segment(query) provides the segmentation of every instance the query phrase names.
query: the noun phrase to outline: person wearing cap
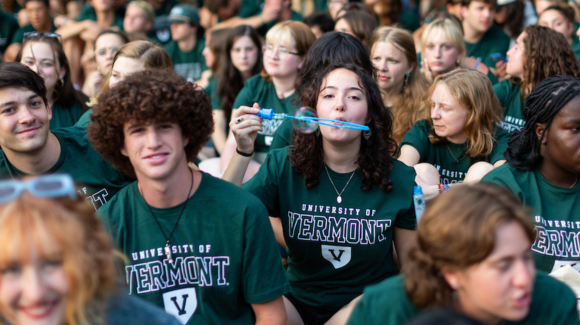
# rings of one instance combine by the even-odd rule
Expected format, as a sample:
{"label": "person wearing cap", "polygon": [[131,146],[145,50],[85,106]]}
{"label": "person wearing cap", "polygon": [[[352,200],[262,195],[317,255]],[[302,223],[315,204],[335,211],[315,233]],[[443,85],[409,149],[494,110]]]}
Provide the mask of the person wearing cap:
{"label": "person wearing cap", "polygon": [[171,23],[171,36],[172,40],[164,46],[173,63],[175,72],[184,77],[189,81],[195,81],[200,79],[202,72],[208,69],[202,52],[205,47],[204,28],[199,24],[200,18],[197,9],[191,5],[185,4],[178,4],[170,12],[169,19]]}
{"label": "person wearing cap", "polygon": [[16,55],[22,46],[23,40],[26,33],[39,32],[54,32],[56,28],[49,14],[49,0],[24,0],[24,9],[28,17],[29,24],[18,29],[12,37],[11,43],[6,50],[4,60],[8,62],[14,61]]}

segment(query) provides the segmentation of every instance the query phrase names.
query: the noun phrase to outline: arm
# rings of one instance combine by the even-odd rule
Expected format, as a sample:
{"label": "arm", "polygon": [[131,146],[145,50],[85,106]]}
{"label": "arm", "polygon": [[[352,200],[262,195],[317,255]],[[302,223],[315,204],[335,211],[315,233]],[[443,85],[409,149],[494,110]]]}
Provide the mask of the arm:
{"label": "arm", "polygon": [[56,30],[55,34],[56,33],[61,35],[63,42],[73,37],[78,36],[84,32],[89,28],[95,32],[99,32],[102,30],[97,23],[93,21],[89,20],[85,20],[80,22],[70,22]]}
{"label": "arm", "polygon": [[226,134],[226,119],[223,110],[213,110],[214,128],[214,132],[212,135],[213,142],[216,149],[221,156],[221,152],[222,154],[227,139]]}
{"label": "arm", "polygon": [[406,260],[408,252],[414,241],[415,241],[416,233],[414,230],[409,230],[401,228],[395,227],[394,230],[394,237],[393,239],[395,246],[399,259],[399,265],[403,266]]}
{"label": "arm", "polygon": [[241,25],[247,25],[251,26],[255,29],[261,28],[261,26],[277,19],[281,9],[279,4],[273,3],[272,1],[266,0],[264,3],[264,7],[261,13],[258,15],[250,17],[244,19],[239,17],[233,17],[225,21],[214,26],[213,29],[217,29],[229,27],[232,28]]}
{"label": "arm", "polygon": [[13,62],[15,59],[22,46],[22,44],[17,42],[10,45],[9,45],[4,54],[4,62]]}
{"label": "arm", "polygon": [[398,160],[404,163],[408,166],[412,167],[420,162],[420,154],[417,149],[410,145],[403,145],[401,149],[401,154]]}
{"label": "arm", "polygon": [[286,312],[282,296],[279,297],[264,303],[256,304],[251,304],[253,310],[256,316],[256,325],[287,325],[288,321]]}
{"label": "arm", "polygon": [[287,245],[284,238],[283,231],[282,223],[280,218],[270,217],[269,217],[274,233],[277,243],[283,247],[283,248],[287,248]]}

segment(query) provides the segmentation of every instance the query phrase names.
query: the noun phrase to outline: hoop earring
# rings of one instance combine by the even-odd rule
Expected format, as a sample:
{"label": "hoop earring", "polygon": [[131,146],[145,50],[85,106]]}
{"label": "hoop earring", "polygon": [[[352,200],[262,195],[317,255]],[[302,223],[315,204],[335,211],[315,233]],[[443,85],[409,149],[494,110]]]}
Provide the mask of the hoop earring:
{"label": "hoop earring", "polygon": [[410,75],[410,73],[406,73],[408,74],[405,74],[405,77],[403,87],[403,91],[407,88],[408,82]]}
{"label": "hoop earring", "polygon": [[365,140],[369,140],[372,134],[372,132],[369,128],[369,130],[366,130],[362,132],[363,134],[363,138],[364,136]]}

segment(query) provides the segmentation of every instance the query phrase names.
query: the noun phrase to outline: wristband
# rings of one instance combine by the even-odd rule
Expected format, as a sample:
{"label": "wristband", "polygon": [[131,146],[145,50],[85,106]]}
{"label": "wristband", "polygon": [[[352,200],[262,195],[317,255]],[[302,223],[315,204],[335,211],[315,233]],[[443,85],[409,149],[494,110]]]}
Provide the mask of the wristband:
{"label": "wristband", "polygon": [[255,153],[254,152],[253,150],[251,153],[245,153],[240,151],[239,148],[236,147],[236,152],[240,155],[244,157],[253,157],[251,156]]}
{"label": "wristband", "polygon": [[476,72],[481,62],[481,58],[477,58],[477,60],[473,70],[476,70]]}
{"label": "wristband", "polygon": [[443,193],[448,191],[450,188],[451,187],[447,184],[440,184],[438,185],[439,191],[439,193]]}

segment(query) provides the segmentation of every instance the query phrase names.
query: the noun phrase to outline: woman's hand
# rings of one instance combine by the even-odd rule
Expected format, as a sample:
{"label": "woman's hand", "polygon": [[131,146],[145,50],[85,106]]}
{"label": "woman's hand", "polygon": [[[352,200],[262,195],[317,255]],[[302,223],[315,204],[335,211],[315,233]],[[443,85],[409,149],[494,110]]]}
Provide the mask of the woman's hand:
{"label": "woman's hand", "polygon": [[259,112],[260,108],[258,104],[254,103],[253,107],[243,106],[233,110],[231,120],[229,124],[231,130],[235,137],[238,149],[240,151],[244,153],[252,153],[254,148],[254,144],[258,131],[262,131],[262,120],[254,114]]}

